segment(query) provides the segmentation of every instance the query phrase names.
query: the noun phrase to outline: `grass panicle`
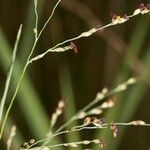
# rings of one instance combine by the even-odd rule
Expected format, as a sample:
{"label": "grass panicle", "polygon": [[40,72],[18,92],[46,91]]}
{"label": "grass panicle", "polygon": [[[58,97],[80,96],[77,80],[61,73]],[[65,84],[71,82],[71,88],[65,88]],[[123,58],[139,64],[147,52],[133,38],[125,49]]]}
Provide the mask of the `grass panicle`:
{"label": "grass panicle", "polygon": [[[110,108],[114,106],[116,102],[116,97],[113,95],[126,90],[130,85],[135,84],[138,80],[135,78],[129,78],[125,83],[120,84],[110,91],[105,87],[101,92],[97,93],[95,99],[88,104],[74,115],[66,122],[57,129],[55,131],[55,125],[58,121],[58,117],[63,113],[64,105],[65,107],[64,101],[59,101],[58,106],[56,110],[52,115],[49,133],[48,133],[46,138],[36,141],[33,139],[23,144],[20,149],[50,149],[63,146],[66,147],[76,148],[80,145],[87,145],[92,143],[97,144],[102,149],[105,145],[105,140],[101,137],[98,139],[78,141],[76,142],[61,143],[49,145],[49,143],[52,139],[57,137],[63,134],[67,134],[75,132],[79,132],[83,130],[104,129],[110,129],[114,138],[116,138],[119,132],[118,126],[145,126],[149,127],[150,125],[146,123],[142,120],[137,120],[126,123],[114,122],[115,121],[109,122],[105,122],[105,119],[99,117],[104,111],[105,109]],[[58,0],[54,6],[49,16],[44,24],[40,30],[39,27],[38,0],[34,0],[34,4],[35,22],[33,29],[34,36],[35,36],[33,44],[28,55],[27,59],[20,76],[14,92],[4,116],[3,115],[4,110],[8,92],[13,70],[16,57],[17,50],[21,35],[22,29],[22,24],[20,27],[17,36],[12,56],[12,62],[8,74],[6,81],[5,87],[1,101],[0,108],[0,121],[1,125],[0,132],[0,138],[1,140],[6,123],[9,114],[14,102],[20,86],[23,78],[30,64],[41,59],[50,52],[54,53],[65,52],[70,50],[73,52],[77,53],[78,49],[74,43],[74,41],[82,38],[87,38],[98,32],[116,25],[122,24],[128,21],[132,18],[136,16],[142,14],[140,15],[148,14],[150,11],[149,3],[148,5],[141,4],[132,14],[122,16],[114,14],[112,16],[110,23],[102,26],[92,28],[87,31],[83,32],[77,36],[68,39],[63,41],[48,49],[44,52],[35,56],[33,56],[35,49],[40,38],[42,34],[54,15],[57,8],[62,0]],[[11,147],[12,140],[16,133],[15,129],[17,128],[13,127],[8,140],[7,145],[7,149],[9,150]],[[68,127],[71,123],[78,120],[83,120],[83,123],[80,125],[71,127],[69,130]],[[37,144],[41,144],[41,146],[37,146]]]}

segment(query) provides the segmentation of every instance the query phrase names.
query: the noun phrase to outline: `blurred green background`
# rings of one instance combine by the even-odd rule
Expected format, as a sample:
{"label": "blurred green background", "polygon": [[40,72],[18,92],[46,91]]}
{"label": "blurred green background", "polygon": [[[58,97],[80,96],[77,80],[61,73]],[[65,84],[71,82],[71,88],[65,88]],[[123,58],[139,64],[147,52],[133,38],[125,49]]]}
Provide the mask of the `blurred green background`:
{"label": "blurred green background", "polygon": [[[9,135],[10,129],[14,123],[17,127],[17,134],[13,142],[12,149],[16,150],[22,143],[32,138],[39,139],[44,137],[48,130],[51,116],[57,106],[58,101],[62,98],[65,98],[66,102],[65,115],[58,122],[57,127],[67,120],[77,111],[94,99],[96,94],[104,87],[112,88],[131,77],[134,76],[138,77],[140,80],[137,84],[131,87],[123,93],[117,94],[118,100],[114,108],[110,109],[105,112],[105,117],[107,121],[124,122],[128,122],[132,120],[143,120],[150,124],[150,92],[150,37],[150,15],[144,15],[135,17],[126,23],[112,27],[96,34],[86,39],[81,39],[74,42],[78,48],[78,54],[71,52],[49,54],[41,60],[32,64],[28,69],[20,88],[14,105],[10,114],[1,144],[1,149],[5,149],[7,139]],[[34,55],[40,54],[56,44],[66,39],[76,36],[84,31],[88,30],[93,27],[109,23],[111,21],[110,12],[122,15],[132,13],[137,7],[140,1],[120,0],[62,0],[53,17],[53,18],[44,32],[36,48]],[[34,39],[33,29],[35,20],[33,0],[0,0],[0,79],[1,83],[0,90],[0,94],[2,95],[8,70],[10,64],[12,52],[18,28],[21,23],[23,24],[23,33],[22,35],[10,89],[7,101],[7,107],[14,90],[17,82],[28,55]],[[82,132],[83,139],[90,139],[104,137],[107,150],[146,150],[150,149],[150,128],[146,127],[119,127],[119,134],[117,139],[113,138],[111,132],[107,130],[87,132]],[[40,29],[49,15],[54,5],[58,1],[54,0],[38,0],[39,24]],[[80,140],[81,136],[78,134],[70,134],[65,140],[72,141]],[[96,145],[90,145],[94,150],[99,148]]]}

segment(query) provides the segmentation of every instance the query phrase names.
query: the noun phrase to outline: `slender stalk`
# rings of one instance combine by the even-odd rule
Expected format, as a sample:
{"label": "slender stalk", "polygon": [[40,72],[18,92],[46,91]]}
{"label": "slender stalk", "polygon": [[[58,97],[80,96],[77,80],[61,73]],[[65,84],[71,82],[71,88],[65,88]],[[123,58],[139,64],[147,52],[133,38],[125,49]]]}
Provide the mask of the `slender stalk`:
{"label": "slender stalk", "polygon": [[[45,52],[35,57],[31,58],[36,46],[39,39],[44,30],[50,21],[53,16],[55,11],[61,0],[58,0],[58,1],[52,10],[52,12],[40,31],[39,34],[36,32],[35,36],[35,40],[31,49],[30,53],[28,57],[25,65],[23,69],[22,73],[20,77],[17,85],[13,96],[6,112],[3,123],[2,122],[2,127],[0,130],[0,139],[1,139],[5,125],[7,119],[10,111],[13,104],[18,91],[22,80],[29,65],[29,64],[42,58],[48,53],[53,51],[60,46],[67,43],[84,37],[88,37],[99,31],[111,26],[118,25],[116,24],[121,24],[129,20],[129,18],[131,18],[139,14],[142,14],[149,13],[150,10],[148,8],[145,13],[145,10],[141,10],[139,9],[135,10],[133,14],[128,16],[124,17],[117,16],[117,19],[112,19],[112,22],[102,27],[97,28],[93,28],[86,32],[81,33],[79,36],[66,40],[60,43],[49,49]],[[92,106],[98,102],[96,97],[96,99],[82,109],[77,113],[65,124],[58,129],[57,128],[56,133],[60,132],[62,130],[67,126],[73,121],[75,120],[77,116],[81,111],[85,111],[92,107]],[[37,31],[38,23],[37,3],[37,0],[34,0],[35,6],[35,14],[36,18],[35,25],[36,31]],[[121,91],[122,91],[122,89],[118,90],[119,89],[118,87],[114,90],[110,91],[110,94],[110,95],[118,92]],[[6,86],[6,91],[6,93],[8,89],[7,88],[10,86]],[[2,107],[5,103],[5,101],[4,101],[2,105]],[[104,96],[106,97],[109,96],[109,94],[107,95]],[[4,94],[4,98],[6,95],[7,94]],[[10,82],[8,78],[8,83]],[[17,39],[16,42],[18,42]],[[126,82],[125,85],[127,84],[128,85]],[[17,44],[16,47],[18,46]],[[55,51],[58,52],[60,51]],[[11,78],[11,73],[10,76]],[[103,99],[104,97],[103,98],[100,99]],[[39,56],[41,57],[38,57]]]}
{"label": "slender stalk", "polygon": [[56,133],[60,132],[61,131],[65,128],[75,120],[78,119],[78,115],[82,112],[85,112],[97,103],[105,98],[106,98],[112,95],[125,90],[126,89],[128,85],[135,83],[134,79],[133,82],[128,82],[131,81],[132,78],[123,83],[119,85],[114,89],[105,94],[101,97],[99,98],[97,95],[96,97],[93,101],[80,110],[67,122],[63,125],[59,127],[56,131]]}
{"label": "slender stalk", "polygon": [[[122,24],[128,21],[129,19],[134,17],[140,14],[143,14],[141,15],[146,14],[141,12],[137,13],[135,13],[135,12],[131,15],[126,16],[126,20],[125,18],[121,18],[121,19],[125,19],[125,20],[121,22],[122,21],[115,23],[112,21],[112,22],[101,27],[95,28],[93,28],[87,31],[82,33],[77,36],[66,40],[57,44],[53,47],[42,53],[36,56],[32,59],[31,58],[31,62],[36,61],[43,58],[45,55],[51,52],[56,49],[56,48],[65,44],[69,42],[71,42],[82,38],[86,38],[90,36],[99,31],[102,31],[107,28],[113,26],[120,24]],[[34,59],[37,57],[40,56],[42,56],[37,59]],[[44,30],[45,26],[44,26],[41,31],[43,30]],[[145,13],[149,13],[149,9],[148,11]],[[41,33],[40,31],[39,35],[40,37]],[[58,5],[59,3],[59,2],[62,0],[58,1]],[[47,24],[49,21],[46,22],[46,23]]]}
{"label": "slender stalk", "polygon": [[27,63],[24,68],[20,78],[19,80],[16,88],[13,96],[10,103],[5,115],[4,119],[2,123],[2,126],[0,130],[0,140],[2,137],[3,131],[8,117],[9,113],[14,102],[16,96],[19,88],[24,75],[28,66],[28,63]]}
{"label": "slender stalk", "polygon": [[7,79],[5,85],[5,87],[1,101],[0,108],[0,125],[1,123],[3,114],[5,102],[6,102],[6,98],[8,93],[8,91],[11,79],[13,70],[14,68],[14,64],[15,60],[18,47],[19,42],[20,40],[22,29],[22,25],[20,25],[17,35],[16,40],[13,51],[12,60],[10,68],[8,74]]}
{"label": "slender stalk", "polygon": [[37,0],[34,0],[34,4],[35,18],[35,40],[37,38],[38,34],[38,17],[37,4]]}
{"label": "slender stalk", "polygon": [[[54,134],[51,136],[51,139],[63,134],[73,133],[74,132],[78,132],[84,130],[95,130],[102,129],[106,129],[110,128],[111,125],[122,126],[136,126],[140,127],[141,126],[146,127],[150,127],[150,124],[145,124],[147,123],[141,124],[134,124],[132,123],[137,121],[131,121],[133,122],[123,123],[117,123],[119,122],[113,123],[115,122],[111,123],[105,123],[101,125],[97,126],[85,126],[87,125],[76,126],[69,130],[65,130]],[[50,139],[48,138],[44,138],[46,139],[39,140],[33,144],[31,145],[30,145],[29,149],[32,148],[30,149],[35,149],[33,148],[32,147],[38,144],[46,141]],[[49,147],[53,147],[53,145],[51,146],[46,146]],[[43,146],[44,146],[43,144],[40,148]],[[61,144],[56,144],[59,145]],[[37,148],[36,146],[35,148]]]}
{"label": "slender stalk", "polygon": [[[63,131],[53,135],[52,138],[53,138],[60,135],[67,133],[80,132],[78,131],[85,130],[105,129],[110,128],[111,125],[122,126],[138,126],[138,127],[142,126],[146,127],[150,127],[150,124],[145,124],[147,123],[141,124],[136,124],[132,123],[137,121],[131,121],[133,122],[125,123],[117,123],[119,122],[113,123],[107,123],[97,126],[86,126],[82,125],[84,126],[81,125],[81,127],[77,126],[73,127],[73,130],[69,130]],[[74,144],[78,145],[80,144],[84,144],[83,140],[78,142],[62,143],[54,145],[48,146],[45,147],[51,148],[63,146],[71,146],[71,144],[75,145]],[[41,147],[30,148],[34,146],[35,146],[35,145],[45,141],[46,140],[47,140],[47,138],[42,140],[40,140],[30,146],[29,149],[31,148],[31,150],[33,150],[37,148],[41,148],[45,146],[42,145]],[[91,142],[94,142],[94,140],[91,140]]]}
{"label": "slender stalk", "polygon": [[39,39],[44,30],[50,21],[54,14],[56,9],[57,8],[59,4],[62,0],[58,0],[58,1],[53,8],[51,13],[49,17],[44,25],[39,33],[37,38]]}
{"label": "slender stalk", "polygon": [[[125,90],[125,88],[126,90],[128,86],[135,83],[137,81],[133,78],[128,79],[126,82],[125,82],[119,85],[114,89],[104,94],[105,93],[98,93],[96,97],[92,102],[87,105],[82,109],[77,112],[70,120],[61,126],[56,130],[54,134],[48,135],[50,136],[46,138],[46,140],[42,146],[44,146],[48,144],[54,136],[56,134],[58,134],[62,132],[60,131],[64,132],[62,130],[72,123],[75,119],[76,120],[80,118],[78,117],[81,112],[85,112],[87,111],[93,106],[97,103],[104,99],[105,98],[106,98],[114,94]],[[82,131],[82,127],[84,130],[85,126],[83,125],[79,126],[76,126],[76,128],[81,128]],[[73,129],[74,130],[76,130],[74,126]]]}
{"label": "slender stalk", "polygon": [[[24,67],[21,75],[18,82],[14,93],[10,103],[6,112],[4,119],[2,123],[2,125],[0,129],[0,140],[2,137],[3,132],[8,116],[10,111],[13,105],[14,101],[19,89],[21,82],[23,78],[30,63],[30,60],[34,51],[38,41],[42,33],[51,19],[54,14],[55,11],[57,7],[61,0],[59,0],[54,7],[50,16],[39,33],[40,34],[36,33],[37,35],[35,36],[35,40],[32,47],[29,55],[27,59],[26,63]],[[35,3],[35,13],[36,17],[35,26],[37,30],[38,21],[37,23],[38,20],[37,7],[37,2],[36,0],[34,1]],[[18,38],[16,41],[17,45],[18,43]]]}
{"label": "slender stalk", "polygon": [[[113,24],[111,23],[109,24],[108,24],[104,26],[97,29],[95,28],[91,29],[88,31],[84,32],[77,36],[66,40],[60,43],[59,43],[53,47],[49,49],[43,53],[40,54],[31,59],[30,61],[33,62],[43,58],[45,55],[51,52],[55,51],[56,48],[65,44],[69,42],[71,42],[77,40],[81,38],[88,37],[95,33],[96,32],[102,30],[111,26],[113,26]],[[42,57],[39,57],[40,55]],[[37,58],[38,56],[38,59],[35,58]]]}

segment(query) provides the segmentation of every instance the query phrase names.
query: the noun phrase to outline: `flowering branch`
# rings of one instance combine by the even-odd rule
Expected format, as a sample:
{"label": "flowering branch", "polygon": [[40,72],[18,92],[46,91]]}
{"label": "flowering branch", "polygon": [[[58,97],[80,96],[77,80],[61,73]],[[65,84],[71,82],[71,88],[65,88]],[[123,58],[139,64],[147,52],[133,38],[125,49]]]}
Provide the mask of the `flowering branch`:
{"label": "flowering branch", "polygon": [[69,42],[71,42],[82,38],[86,38],[90,36],[99,31],[101,31],[107,28],[115,25],[122,24],[128,21],[129,19],[134,17],[140,14],[144,15],[145,14],[149,13],[150,11],[150,4],[147,4],[146,7],[143,3],[139,5],[139,8],[134,11],[133,14],[129,15],[125,15],[122,17],[117,15],[113,15],[112,18],[112,19],[111,23],[108,24],[101,27],[99,27],[95,28],[95,27],[85,32],[84,32],[77,36],[66,40],[60,43],[59,43],[53,47],[49,49],[43,53],[36,56],[29,61],[31,62],[36,61],[42,58],[47,54],[51,52],[63,52],[58,50],[57,49],[57,48]]}
{"label": "flowering branch", "polygon": [[[113,123],[115,122],[107,123],[103,123],[102,124],[101,119],[99,119],[95,117],[93,118],[91,118],[91,122],[85,124],[85,120],[83,124],[84,125],[76,126],[74,127],[69,130],[62,131],[58,133],[52,135],[53,138],[59,136],[63,134],[73,133],[74,132],[78,132],[84,130],[93,130],[104,129],[108,129],[112,130],[113,136],[115,138],[117,137],[118,133],[118,127],[121,126],[141,126],[150,127],[150,124],[148,124],[141,120],[137,120],[126,123]],[[48,138],[47,138],[37,141],[34,143],[30,145],[28,145],[28,148],[32,150],[37,148],[39,147],[31,148],[34,146],[38,144],[46,141],[50,139]],[[62,144],[57,144],[57,148],[59,146],[65,146],[66,143],[60,143]],[[52,148],[56,147],[56,145],[50,145],[52,146],[47,146],[45,147]],[[72,144],[76,144],[78,142],[71,142]],[[91,124],[94,126],[89,126]],[[44,147],[46,146],[42,146],[40,148]],[[80,141],[80,143],[82,142],[84,141]],[[98,122],[99,120],[99,124]],[[97,143],[98,145],[98,142]]]}

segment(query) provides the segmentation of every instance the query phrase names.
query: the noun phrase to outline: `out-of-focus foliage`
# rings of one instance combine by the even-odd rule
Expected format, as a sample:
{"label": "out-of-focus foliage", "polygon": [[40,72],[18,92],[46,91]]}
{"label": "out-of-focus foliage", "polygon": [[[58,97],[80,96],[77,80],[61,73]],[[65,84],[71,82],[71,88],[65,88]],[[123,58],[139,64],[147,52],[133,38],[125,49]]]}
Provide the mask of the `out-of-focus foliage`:
{"label": "out-of-focus foliage", "polygon": [[[49,54],[41,60],[31,65],[22,83],[8,121],[4,136],[2,145],[5,145],[8,134],[12,124],[16,124],[17,128],[17,135],[13,144],[15,150],[22,142],[32,138],[39,139],[43,137],[48,130],[51,115],[54,111],[57,105],[58,100],[65,97],[66,103],[66,108],[65,119],[61,118],[57,126],[59,127],[62,122],[67,120],[74,111],[78,110],[94,99],[96,93],[104,87],[111,88],[133,76],[137,76],[140,82],[122,94],[117,95],[118,99],[116,106],[105,113],[106,120],[110,121],[125,122],[132,120],[141,119],[150,123],[149,107],[150,103],[149,99],[150,95],[148,91],[150,87],[150,48],[149,42],[150,26],[150,16],[139,16],[122,25],[109,28],[87,39],[82,39],[74,42],[78,48],[78,55],[71,52]],[[92,0],[62,0],[62,1],[55,14],[42,36],[37,46],[35,54],[40,54],[57,43],[64,40],[77,35],[93,27],[111,22],[110,12],[123,15],[132,13],[138,6],[139,1],[131,1],[127,0],[123,1],[115,0],[104,1]],[[33,31],[34,17],[34,9],[33,1],[13,0],[1,0],[0,11],[0,75],[1,85],[0,92],[2,96],[5,80],[11,59],[11,55],[17,31],[20,24],[23,23],[23,35],[17,56],[17,62],[16,62],[8,98],[7,105],[17,82],[21,71],[30,49],[34,36]],[[118,139],[114,140],[109,132],[104,130],[100,131],[94,131],[90,134],[84,133],[82,135],[84,139],[97,137],[104,137],[107,145],[106,149],[110,150],[115,149],[129,149],[144,150],[150,148],[150,128],[144,128],[120,127]],[[39,16],[39,27],[41,27],[51,11],[56,1],[45,1],[39,0],[38,6]],[[70,141],[81,138],[76,135],[70,135],[66,138]]]}

